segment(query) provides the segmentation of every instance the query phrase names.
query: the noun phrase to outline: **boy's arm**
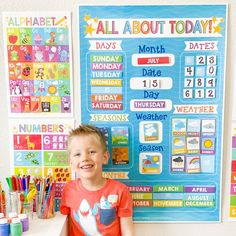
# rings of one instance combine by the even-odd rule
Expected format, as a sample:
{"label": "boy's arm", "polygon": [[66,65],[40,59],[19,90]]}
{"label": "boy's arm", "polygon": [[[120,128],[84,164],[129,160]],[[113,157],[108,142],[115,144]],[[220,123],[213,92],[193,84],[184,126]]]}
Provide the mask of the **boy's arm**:
{"label": "boy's arm", "polygon": [[134,236],[134,227],[133,223],[132,216],[130,217],[121,217],[120,219],[121,235],[124,236]]}
{"label": "boy's arm", "polygon": [[67,194],[67,183],[64,187],[62,194],[62,196],[60,204],[60,209],[59,209],[61,214],[65,215],[69,215],[70,213],[70,208],[66,205],[68,205],[67,202],[68,200],[66,196]]}

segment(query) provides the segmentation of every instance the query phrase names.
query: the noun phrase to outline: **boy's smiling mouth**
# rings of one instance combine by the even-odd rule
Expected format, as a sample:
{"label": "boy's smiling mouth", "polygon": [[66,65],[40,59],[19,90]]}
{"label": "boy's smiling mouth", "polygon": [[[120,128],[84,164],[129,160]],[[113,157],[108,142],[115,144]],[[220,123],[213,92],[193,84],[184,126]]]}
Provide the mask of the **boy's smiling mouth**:
{"label": "boy's smiling mouth", "polygon": [[79,168],[83,169],[89,169],[93,167],[95,165],[89,164],[85,165],[84,165]]}

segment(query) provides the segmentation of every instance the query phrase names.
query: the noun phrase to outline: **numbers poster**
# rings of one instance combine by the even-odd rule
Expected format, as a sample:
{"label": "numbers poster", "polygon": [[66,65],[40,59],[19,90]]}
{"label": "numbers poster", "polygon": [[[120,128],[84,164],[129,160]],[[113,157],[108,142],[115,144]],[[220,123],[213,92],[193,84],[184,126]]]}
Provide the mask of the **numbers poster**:
{"label": "numbers poster", "polygon": [[78,6],[78,12],[80,47],[80,64],[81,98],[82,109],[81,118],[82,123],[92,123],[102,130],[106,137],[107,145],[111,156],[108,164],[104,166],[104,176],[124,182],[128,187],[132,195],[134,208],[134,222],[219,222],[221,218],[221,176],[224,97],[227,20],[227,4],[218,5],[206,5],[98,6]]}
{"label": "numbers poster", "polygon": [[3,25],[5,49],[6,73],[9,109],[9,116],[37,116],[41,115],[50,116],[72,116],[72,79],[71,26],[70,13],[44,13],[26,12],[24,13],[7,13],[3,14]]}
{"label": "numbers poster", "polygon": [[29,175],[37,177],[46,177],[49,175],[56,179],[56,209],[58,209],[63,187],[66,182],[72,179],[72,172],[69,164],[66,143],[68,133],[74,126],[74,122],[70,119],[64,122],[54,120],[46,121],[35,121],[24,119],[24,121],[18,121],[10,120],[10,130],[11,158],[11,173],[18,175]]}

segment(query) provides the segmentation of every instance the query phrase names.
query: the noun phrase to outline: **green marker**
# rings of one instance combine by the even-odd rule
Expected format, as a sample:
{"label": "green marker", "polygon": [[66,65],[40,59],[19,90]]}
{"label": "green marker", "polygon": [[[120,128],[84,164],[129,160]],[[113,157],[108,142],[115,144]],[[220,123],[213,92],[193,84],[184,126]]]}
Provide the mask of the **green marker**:
{"label": "green marker", "polygon": [[12,182],[11,177],[6,177],[6,180],[9,187],[9,191],[12,191]]}

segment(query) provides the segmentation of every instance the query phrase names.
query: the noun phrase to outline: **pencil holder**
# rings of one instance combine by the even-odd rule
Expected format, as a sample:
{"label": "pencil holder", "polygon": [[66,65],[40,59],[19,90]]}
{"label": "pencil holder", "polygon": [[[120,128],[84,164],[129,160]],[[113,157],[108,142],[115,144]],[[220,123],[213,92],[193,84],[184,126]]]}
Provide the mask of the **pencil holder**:
{"label": "pencil holder", "polygon": [[18,192],[13,191],[15,192],[9,192],[9,212],[14,212],[18,214],[20,211],[20,193]]}
{"label": "pencil holder", "polygon": [[29,219],[33,219],[33,201],[29,202],[24,202],[20,204],[22,204],[20,210],[19,214],[26,214]]}
{"label": "pencil holder", "polygon": [[52,191],[48,193],[46,192],[38,193],[37,196],[37,214],[38,218],[43,219],[47,219],[51,218],[55,216],[55,193],[56,192]]}

